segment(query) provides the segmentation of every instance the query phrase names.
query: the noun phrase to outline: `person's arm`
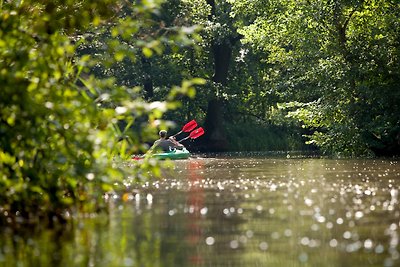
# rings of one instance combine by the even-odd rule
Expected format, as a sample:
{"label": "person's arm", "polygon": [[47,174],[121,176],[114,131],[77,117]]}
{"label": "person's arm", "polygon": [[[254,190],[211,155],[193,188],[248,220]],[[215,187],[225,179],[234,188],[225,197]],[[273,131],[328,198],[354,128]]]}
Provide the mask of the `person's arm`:
{"label": "person's arm", "polygon": [[175,146],[175,147],[179,148],[183,148],[184,146],[177,141],[176,141],[175,137],[171,137],[173,136],[169,137],[170,142],[172,142]]}

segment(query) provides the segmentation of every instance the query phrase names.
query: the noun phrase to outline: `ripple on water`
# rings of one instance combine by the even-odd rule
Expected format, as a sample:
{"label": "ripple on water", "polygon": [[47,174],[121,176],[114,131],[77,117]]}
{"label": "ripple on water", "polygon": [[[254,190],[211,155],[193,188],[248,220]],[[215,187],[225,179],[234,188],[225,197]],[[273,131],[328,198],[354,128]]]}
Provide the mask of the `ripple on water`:
{"label": "ripple on water", "polygon": [[[400,218],[399,203],[399,170],[395,168],[377,168],[378,163],[368,164],[361,162],[354,164],[343,161],[323,160],[321,165],[316,161],[300,161],[291,159],[284,162],[263,160],[244,162],[240,160],[221,162],[217,164],[210,160],[204,166],[179,172],[172,177],[149,184],[144,187],[150,193],[141,193],[142,201],[138,204],[152,203],[152,208],[161,208],[156,204],[163,203],[168,209],[167,213],[171,218],[171,222],[180,223],[176,220],[185,216],[186,220],[197,219],[184,224],[198,225],[200,230],[195,230],[204,244],[210,247],[207,251],[211,252],[221,246],[235,255],[239,253],[254,253],[255,248],[259,253],[267,251],[282,259],[287,259],[280,253],[289,247],[295,260],[315,265],[314,253],[321,253],[328,258],[339,253],[350,253],[345,261],[350,263],[357,257],[362,258],[364,253],[380,255],[376,260],[387,257],[386,266],[397,266],[399,256],[397,249],[399,244],[398,223],[393,225],[386,223],[396,221]],[[193,197],[195,192],[196,197],[201,196],[201,202],[188,204],[187,199]],[[180,202],[175,200],[185,201],[182,208],[178,207]],[[151,201],[147,198],[151,194]]]}

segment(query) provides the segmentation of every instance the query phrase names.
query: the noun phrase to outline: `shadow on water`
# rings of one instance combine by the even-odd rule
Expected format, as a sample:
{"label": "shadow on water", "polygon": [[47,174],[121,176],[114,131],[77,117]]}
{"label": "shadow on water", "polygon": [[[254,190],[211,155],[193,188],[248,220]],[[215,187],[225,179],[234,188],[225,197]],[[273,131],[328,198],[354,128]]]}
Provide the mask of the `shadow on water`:
{"label": "shadow on water", "polygon": [[113,207],[110,214],[82,219],[68,233],[46,230],[21,236],[6,230],[1,230],[0,266],[228,266],[242,267],[253,266],[360,266],[400,266],[399,241],[400,213],[398,196],[400,184],[400,163],[393,160],[340,160],[297,157],[290,156],[264,157],[257,155],[240,156],[236,155],[200,155],[188,160],[176,161],[174,170],[166,172],[163,179],[150,182],[121,196],[115,195],[111,203]]}

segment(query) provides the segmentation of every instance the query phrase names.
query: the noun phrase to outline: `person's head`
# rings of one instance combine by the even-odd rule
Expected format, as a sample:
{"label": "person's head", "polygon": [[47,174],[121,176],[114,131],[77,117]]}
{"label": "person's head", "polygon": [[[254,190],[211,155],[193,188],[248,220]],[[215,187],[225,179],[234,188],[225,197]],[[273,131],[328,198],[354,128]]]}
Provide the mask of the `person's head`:
{"label": "person's head", "polygon": [[160,130],[159,133],[160,138],[166,138],[167,136],[167,131],[165,130]]}

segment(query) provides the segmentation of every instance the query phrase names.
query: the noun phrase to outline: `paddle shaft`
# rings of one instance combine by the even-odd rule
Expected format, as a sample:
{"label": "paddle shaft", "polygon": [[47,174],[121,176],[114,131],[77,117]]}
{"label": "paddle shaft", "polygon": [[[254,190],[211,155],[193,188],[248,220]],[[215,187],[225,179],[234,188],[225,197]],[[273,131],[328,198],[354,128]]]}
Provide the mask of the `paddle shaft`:
{"label": "paddle shaft", "polygon": [[181,142],[190,138],[193,139],[195,139],[203,135],[204,133],[204,129],[201,127],[199,127],[199,128],[191,132],[189,136],[185,138],[184,138],[177,142]]}

